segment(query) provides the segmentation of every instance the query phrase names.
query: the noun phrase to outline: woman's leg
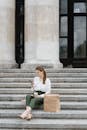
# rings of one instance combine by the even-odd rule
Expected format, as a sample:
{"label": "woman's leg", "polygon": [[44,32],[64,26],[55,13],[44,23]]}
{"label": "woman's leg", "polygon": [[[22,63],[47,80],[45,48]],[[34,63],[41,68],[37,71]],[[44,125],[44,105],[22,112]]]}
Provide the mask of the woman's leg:
{"label": "woman's leg", "polygon": [[[39,108],[43,103],[43,98],[34,98],[32,99],[31,100],[29,108],[30,106],[30,109]],[[32,117],[32,113],[30,113],[28,114],[26,119],[31,119]]]}
{"label": "woman's leg", "polygon": [[29,95],[27,95],[26,98],[26,106],[29,106],[32,98],[35,98],[33,96]]}
{"label": "woman's leg", "polygon": [[32,100],[31,98],[30,106],[32,109],[37,108],[39,108],[43,103],[43,98],[33,98]]}
{"label": "woman's leg", "polygon": [[26,97],[26,110],[30,112],[31,114],[31,109],[30,104],[31,100],[35,97],[28,95]]}
{"label": "woman's leg", "polygon": [[31,108],[29,106],[30,102],[33,97],[29,95],[27,95],[26,98],[26,106],[27,104],[26,109],[20,116],[22,119],[25,119],[30,112],[31,112]]}

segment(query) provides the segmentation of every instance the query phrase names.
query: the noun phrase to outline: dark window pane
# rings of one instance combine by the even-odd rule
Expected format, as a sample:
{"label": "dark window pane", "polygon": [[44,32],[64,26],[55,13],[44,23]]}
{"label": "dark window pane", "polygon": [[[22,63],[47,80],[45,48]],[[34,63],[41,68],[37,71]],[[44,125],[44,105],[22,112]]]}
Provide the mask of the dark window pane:
{"label": "dark window pane", "polygon": [[86,13],[86,3],[80,3],[82,2],[78,3],[74,3],[74,13]]}
{"label": "dark window pane", "polygon": [[60,38],[60,50],[59,48],[60,52],[60,58],[67,58],[67,38]]}
{"label": "dark window pane", "polygon": [[63,14],[67,14],[67,2],[68,4],[67,0],[60,0],[61,4],[60,9],[60,13]]}
{"label": "dark window pane", "polygon": [[68,25],[67,27],[68,23],[67,16],[62,16],[60,21],[61,23],[60,32],[60,36],[67,36]]}
{"label": "dark window pane", "polygon": [[74,57],[77,58],[85,58],[86,56],[86,17],[74,17]]}

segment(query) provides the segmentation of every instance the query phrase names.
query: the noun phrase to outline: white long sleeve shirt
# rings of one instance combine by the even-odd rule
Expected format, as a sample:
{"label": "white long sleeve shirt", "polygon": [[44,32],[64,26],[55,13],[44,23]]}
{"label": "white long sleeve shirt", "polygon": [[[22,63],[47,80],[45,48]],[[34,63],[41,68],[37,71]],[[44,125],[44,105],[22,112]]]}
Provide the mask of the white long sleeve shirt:
{"label": "white long sleeve shirt", "polygon": [[46,79],[45,84],[43,84],[43,80],[42,82],[39,77],[35,77],[33,83],[34,83],[34,87],[33,85],[35,91],[41,91],[46,93],[50,93],[51,91],[51,82],[49,78]]}

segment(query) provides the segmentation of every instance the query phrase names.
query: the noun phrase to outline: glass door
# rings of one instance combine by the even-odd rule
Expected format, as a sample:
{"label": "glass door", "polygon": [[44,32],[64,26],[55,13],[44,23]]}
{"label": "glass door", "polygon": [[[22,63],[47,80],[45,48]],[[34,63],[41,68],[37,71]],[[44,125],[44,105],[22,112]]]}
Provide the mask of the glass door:
{"label": "glass door", "polygon": [[84,16],[85,17],[77,16],[79,17],[75,16],[74,19],[74,58],[78,59],[81,58],[79,59],[84,58],[86,58],[86,17]]}

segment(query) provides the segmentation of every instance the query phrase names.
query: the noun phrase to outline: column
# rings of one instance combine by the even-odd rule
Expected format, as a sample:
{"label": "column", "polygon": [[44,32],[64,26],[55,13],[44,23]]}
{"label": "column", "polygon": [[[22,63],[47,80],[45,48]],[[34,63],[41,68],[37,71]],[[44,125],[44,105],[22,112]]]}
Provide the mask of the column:
{"label": "column", "polygon": [[57,0],[25,0],[25,63],[26,65],[33,64],[51,64],[55,67],[59,68],[63,66],[62,65],[59,60],[59,1]]}
{"label": "column", "polygon": [[0,3],[0,68],[10,68],[15,66],[16,65],[15,60],[15,31],[14,33],[15,29],[15,0],[2,0]]}

